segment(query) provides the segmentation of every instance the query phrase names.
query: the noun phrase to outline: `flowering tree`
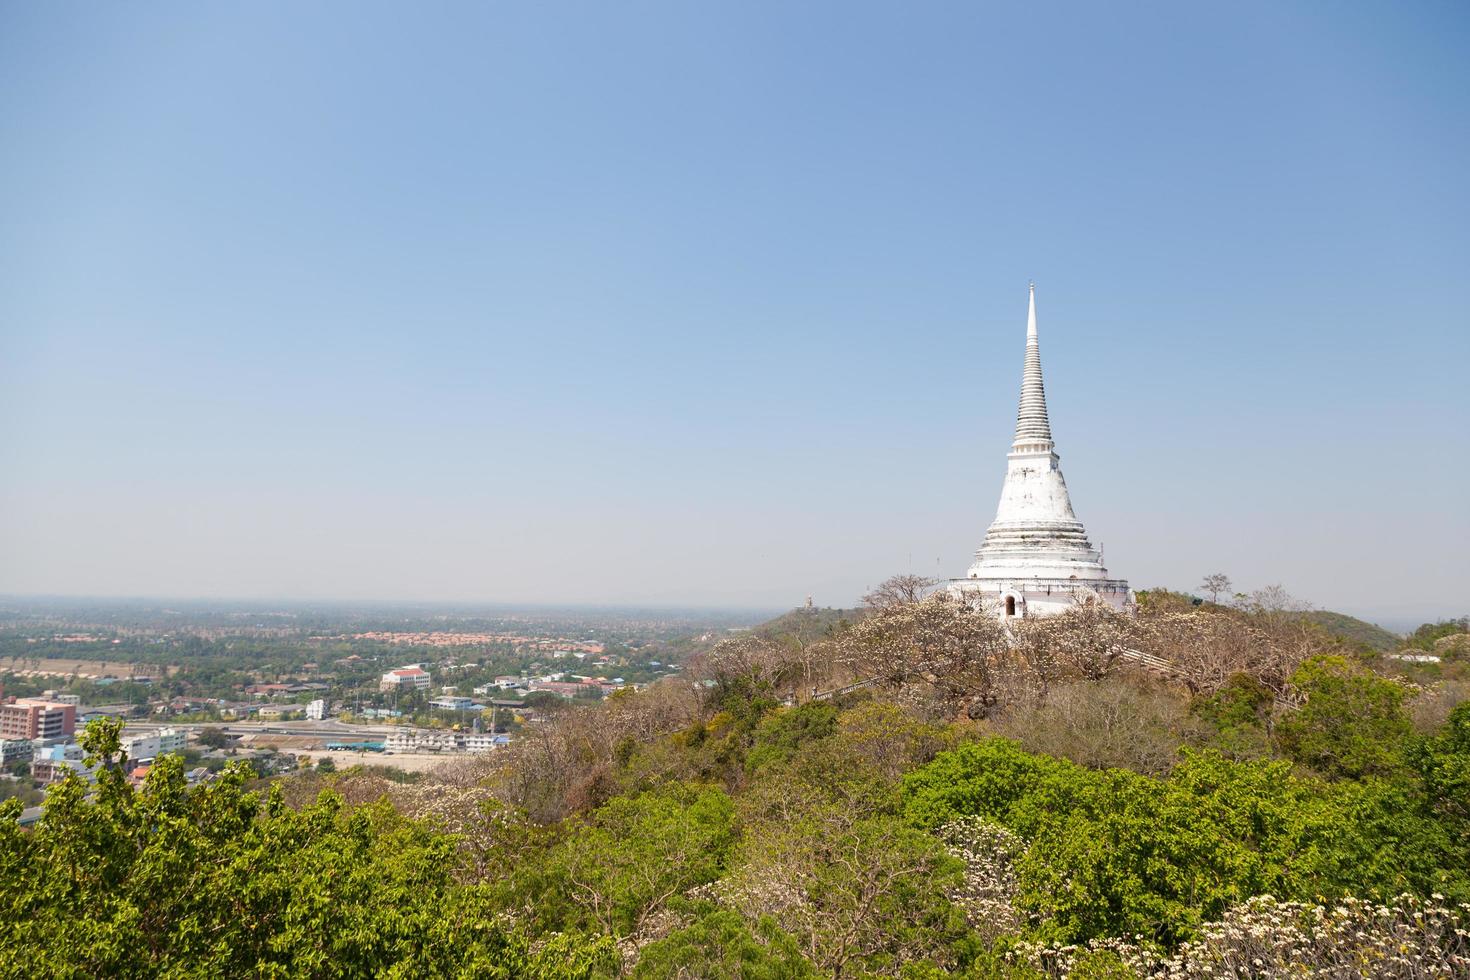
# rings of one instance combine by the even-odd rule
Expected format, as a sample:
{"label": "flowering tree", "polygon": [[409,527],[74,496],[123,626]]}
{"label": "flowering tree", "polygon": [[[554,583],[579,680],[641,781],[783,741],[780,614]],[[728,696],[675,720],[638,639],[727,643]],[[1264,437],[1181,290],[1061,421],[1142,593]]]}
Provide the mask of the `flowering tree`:
{"label": "flowering tree", "polygon": [[1009,641],[995,619],[958,598],[942,592],[919,601],[891,604],[847,631],[837,641],[837,656],[858,676],[880,678],[896,686],[920,682],[931,685],[942,704],[979,718],[1001,700],[1001,684],[1014,660]]}

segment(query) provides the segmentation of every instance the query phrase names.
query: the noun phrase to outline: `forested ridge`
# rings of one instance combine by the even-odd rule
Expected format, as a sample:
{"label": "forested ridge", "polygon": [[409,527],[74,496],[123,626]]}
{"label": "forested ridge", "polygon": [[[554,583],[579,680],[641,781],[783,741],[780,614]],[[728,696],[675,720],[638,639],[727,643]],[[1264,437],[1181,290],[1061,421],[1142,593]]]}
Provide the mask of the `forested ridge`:
{"label": "forested ridge", "polygon": [[[115,726],[97,722],[84,739],[94,758],[112,760],[92,790],[74,776],[52,787],[40,824],[21,830],[14,800],[0,811],[0,965],[3,976],[214,977],[825,977],[1466,976],[1470,967],[1470,717],[1466,665],[1453,655],[1434,665],[1396,663],[1330,634],[1270,596],[1225,607],[1155,590],[1132,619],[1092,606],[1007,629],[967,606],[902,579],[874,592],[863,614],[737,636],[694,658],[679,678],[557,714],[507,751],[406,784],[363,769],[261,782],[243,767],[191,790],[177,761],[160,761],[137,789],[126,779]],[[1137,649],[1172,666],[1148,671],[1120,655]],[[867,681],[839,698],[810,695]]]}

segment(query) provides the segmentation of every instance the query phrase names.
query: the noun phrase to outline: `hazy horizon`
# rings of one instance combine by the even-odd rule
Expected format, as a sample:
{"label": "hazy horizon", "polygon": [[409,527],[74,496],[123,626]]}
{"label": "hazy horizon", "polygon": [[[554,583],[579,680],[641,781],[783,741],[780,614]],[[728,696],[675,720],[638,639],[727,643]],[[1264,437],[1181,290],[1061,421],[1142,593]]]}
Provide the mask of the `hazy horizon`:
{"label": "hazy horizon", "polygon": [[[508,613],[543,614],[619,613],[623,614],[710,615],[752,619],[752,623],[777,617],[804,606],[804,602],[788,606],[657,605],[626,603],[503,602],[491,600],[459,600],[437,599],[406,600],[377,598],[303,598],[203,596],[37,595],[0,593],[0,612],[6,603],[43,605],[94,604],[106,607],[140,607],[169,605],[196,606],[208,611],[241,610],[264,613],[297,609],[318,612],[371,609],[377,611],[454,613],[459,619]],[[1396,633],[1407,634],[1426,623],[1460,618],[1464,613],[1447,613],[1442,615],[1375,618],[1342,609],[1329,610],[1309,602],[1309,609],[1347,613]],[[858,608],[863,604],[858,600],[844,604],[813,604],[820,608]]]}
{"label": "hazy horizon", "polygon": [[1080,5],[495,7],[452,4],[426,9],[327,2],[305,7],[7,5],[0,16],[0,529],[0,593],[45,596],[478,603],[757,610],[850,605],[895,572],[962,576],[995,511],[1019,394],[1028,281],[1035,280],[1051,425],[1077,513],[1117,577],[1185,590],[1221,570],[1244,592],[1277,583],[1317,607],[1404,625],[1470,613],[1470,416],[1463,390],[1470,336],[1470,126],[1465,126],[1470,10],[1456,4],[1346,9],[1323,3],[1108,9]]}

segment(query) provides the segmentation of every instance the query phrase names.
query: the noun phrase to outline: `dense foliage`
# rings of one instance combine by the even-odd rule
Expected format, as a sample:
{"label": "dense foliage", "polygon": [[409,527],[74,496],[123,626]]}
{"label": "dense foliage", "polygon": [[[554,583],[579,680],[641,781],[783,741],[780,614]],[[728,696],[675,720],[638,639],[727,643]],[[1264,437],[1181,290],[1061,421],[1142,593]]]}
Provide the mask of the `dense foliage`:
{"label": "dense foliage", "polygon": [[[104,770],[90,799],[76,776],[57,785],[49,795],[44,818],[32,833],[18,829],[13,806],[0,821],[0,917],[0,969],[8,975],[140,977],[195,976],[321,977],[430,976],[538,977],[588,976],[610,962],[607,940],[555,938],[537,948],[499,921],[486,888],[458,884],[455,839],[401,816],[386,802],[349,809],[331,792],[299,810],[284,806],[278,789],[264,794],[245,789],[246,771],[238,768],[198,791],[187,791],[179,762],[168,758],[153,767],[143,788],[134,791],[116,764]],[[117,728],[100,722],[87,736],[94,759],[117,758]]]}
{"label": "dense foliage", "polygon": [[[1396,677],[1269,607],[1243,613],[1157,602],[1135,625],[1089,609],[1002,637],[986,620],[944,600],[889,593],[867,618],[835,621],[825,638],[758,633],[721,645],[691,664],[688,680],[558,715],[488,761],[407,783],[360,770],[308,773],[266,783],[241,767],[190,790],[175,760],[156,764],[140,788],[125,779],[114,726],[97,725],[86,736],[95,761],[110,761],[93,789],[73,776],[51,788],[42,822],[21,830],[13,802],[0,815],[0,975],[365,977],[370,976],[795,978],[814,977],[1142,977],[1238,975],[1451,976],[1469,973],[1470,703],[1451,704],[1453,688]],[[1179,673],[1137,670],[1115,652],[1123,638],[1178,657]],[[851,690],[819,701],[789,697],[819,684]],[[881,664],[880,681],[848,673]]]}

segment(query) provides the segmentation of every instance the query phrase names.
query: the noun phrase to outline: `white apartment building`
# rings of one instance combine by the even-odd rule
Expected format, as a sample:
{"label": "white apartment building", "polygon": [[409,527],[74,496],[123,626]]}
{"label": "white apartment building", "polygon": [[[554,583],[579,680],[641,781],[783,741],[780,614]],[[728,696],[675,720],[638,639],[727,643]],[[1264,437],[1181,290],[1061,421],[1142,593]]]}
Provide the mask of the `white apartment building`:
{"label": "white apartment building", "polygon": [[428,670],[416,665],[403,667],[383,673],[380,683],[380,691],[399,690],[427,690],[431,683],[431,676]]}
{"label": "white apartment building", "polygon": [[488,733],[461,732],[442,730],[405,729],[391,733],[386,740],[386,749],[391,752],[414,753],[442,752],[449,753],[475,753],[488,752],[509,743],[508,736]]}
{"label": "white apartment building", "polygon": [[187,743],[187,733],[173,728],[163,728],[151,734],[133,736],[123,740],[122,746],[131,761],[157,758],[163,755],[181,752]]}
{"label": "white apartment building", "polygon": [[324,699],[317,699],[310,702],[306,707],[305,715],[308,720],[316,720],[318,721],[326,719],[326,703]]}
{"label": "white apartment building", "polygon": [[19,762],[31,760],[33,754],[33,743],[27,739],[0,739],[0,769]]}

